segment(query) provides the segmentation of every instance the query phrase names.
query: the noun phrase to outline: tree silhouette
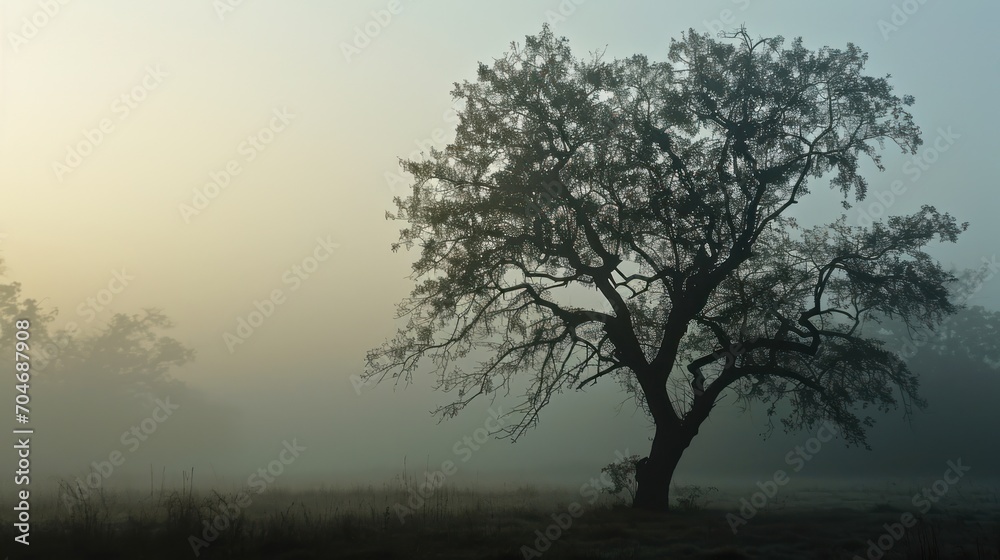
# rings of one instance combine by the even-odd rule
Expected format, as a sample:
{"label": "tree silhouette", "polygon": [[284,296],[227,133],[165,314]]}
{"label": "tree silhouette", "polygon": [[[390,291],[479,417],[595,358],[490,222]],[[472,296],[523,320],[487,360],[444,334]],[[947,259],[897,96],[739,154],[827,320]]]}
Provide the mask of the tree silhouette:
{"label": "tree silhouette", "polygon": [[[680,458],[724,392],[774,405],[788,398],[794,412],[781,419],[787,429],[810,428],[827,419],[838,424],[848,444],[864,444],[871,417],[862,417],[857,405],[881,408],[920,406],[915,375],[880,340],[861,334],[866,322],[892,316],[907,325],[933,325],[955,309],[946,290],[954,278],[922,250],[934,237],[953,243],[966,226],[930,207],[863,228],[848,226],[845,215],[823,227],[801,228],[789,210],[809,193],[810,180],[826,179],[848,199],[863,200],[869,185],[858,169],[865,157],[883,171],[879,150],[888,139],[909,154],[921,144],[920,132],[906,109],[914,98],[894,96],[887,79],[863,75],[867,55],[857,48],[806,50],[799,38],[786,48],[781,37],[755,40],[743,29],[716,39],[690,31],[671,43],[667,62],[651,62],[641,55],[608,62],[599,54],[575,60],[567,44],[547,27],[490,65],[480,64],[476,82],[456,84],[452,96],[464,102],[454,142],[423,160],[400,162],[415,177],[412,195],[395,201],[399,211],[386,217],[408,221],[393,249],[421,247],[412,275],[419,282],[398,310],[409,322],[393,338],[367,355],[366,383],[390,377],[409,382],[424,357],[432,359],[443,391],[455,391],[458,398],[435,412],[452,417],[476,397],[508,393],[523,378],[524,395],[504,433],[514,439],[538,421],[540,411],[559,391],[613,376],[632,394],[656,424],[650,454],[640,467],[636,507],[667,510],[671,477]],[[473,349],[488,350],[489,357],[468,367]]]}
{"label": "tree silhouette", "polygon": [[[65,475],[80,468],[89,469],[92,461],[106,459],[110,450],[129,451],[121,442],[121,433],[148,416],[163,399],[181,407],[162,430],[170,436],[157,436],[154,443],[143,445],[144,460],[152,456],[179,461],[193,459],[208,451],[217,452],[226,445],[237,441],[234,411],[197,389],[189,386],[171,375],[194,359],[194,351],[164,333],[174,325],[163,312],[150,308],[134,314],[118,313],[87,328],[65,328],[74,321],[61,322],[58,310],[43,308],[37,300],[22,297],[20,282],[0,283],[0,348],[14,349],[16,320],[28,319],[30,323],[28,344],[31,367],[30,390],[31,427],[44,436],[45,444],[33,451],[52,474]],[[133,458],[131,468],[138,469],[140,463]],[[12,359],[5,367],[13,373]]]}
{"label": "tree silhouette", "polygon": [[77,330],[58,329],[51,333],[50,325],[58,316],[58,310],[44,310],[35,299],[21,299],[21,283],[0,284],[0,345],[13,345],[15,332],[14,322],[21,319],[29,319],[34,371],[43,374],[39,380],[43,383],[73,383],[77,381],[90,385],[115,387],[131,394],[148,393],[153,390],[162,390],[171,385],[170,370],[185,365],[194,359],[194,351],[185,347],[177,340],[161,334],[163,330],[171,328],[174,324],[159,310],[154,308],[146,309],[140,314],[114,314],[102,329],[85,334]]}

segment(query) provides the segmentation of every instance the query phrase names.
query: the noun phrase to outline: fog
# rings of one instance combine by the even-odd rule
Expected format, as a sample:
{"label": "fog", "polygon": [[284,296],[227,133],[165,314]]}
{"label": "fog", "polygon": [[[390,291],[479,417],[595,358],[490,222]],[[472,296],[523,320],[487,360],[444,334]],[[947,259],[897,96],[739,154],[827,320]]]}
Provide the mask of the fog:
{"label": "fog", "polygon": [[[455,418],[443,421],[429,413],[455,397],[437,390],[429,362],[411,384],[358,385],[367,352],[396,333],[395,307],[413,287],[409,269],[418,252],[389,250],[403,224],[384,219],[410,187],[397,162],[451,141],[457,121],[449,94],[455,82],[474,81],[478,61],[489,63],[548,22],[579,56],[605,48],[608,59],[641,53],[662,61],[670,40],[689,28],[712,32],[745,24],[752,35],[802,37],[808,49],[853,43],[869,54],[868,75],[890,74],[898,93],[917,97],[912,110],[926,142],[916,157],[885,148],[882,174],[868,163],[869,199],[845,212],[850,223],[914,212],[926,203],[972,224],[957,244],[933,244],[928,252],[954,270],[995,269],[1000,229],[995,157],[1000,145],[995,100],[1000,91],[991,26],[1000,12],[993,2],[921,3],[912,14],[894,15],[893,4],[855,0],[833,3],[719,1],[695,3],[636,1],[399,2],[394,14],[381,2],[80,1],[63,5],[32,33],[22,28],[41,10],[37,1],[3,2],[0,72],[0,285],[20,284],[19,301],[37,300],[41,314],[55,312],[46,330],[76,329],[75,340],[104,340],[104,353],[58,348],[66,363],[36,368],[31,388],[32,486],[85,475],[117,450],[124,459],[105,484],[140,487],[179,484],[191,469],[198,488],[240,484],[293,443],[303,449],[277,480],[283,488],[382,483],[404,471],[436,470],[446,460],[456,461],[455,484],[579,485],[621,454],[648,454],[652,423],[611,380],[557,395],[523,439],[475,439],[494,413],[510,410],[518,395],[476,401]],[[923,348],[910,366],[921,373],[929,408],[906,420],[900,411],[877,415],[869,452],[834,439],[804,465],[803,477],[856,479],[937,476],[959,457],[982,479],[1000,476],[997,355],[950,359]],[[678,466],[678,480],[754,483],[789,465],[785,455],[817,434],[804,432],[759,437],[767,422],[763,405],[742,413],[723,398]],[[140,380],[145,364],[115,353],[115,345],[142,327],[115,322],[116,313],[142,320],[143,309],[156,309],[169,321],[147,331],[179,343],[150,352],[177,362],[141,391],[109,373],[123,359]],[[805,224],[830,222],[843,212],[839,194],[816,180],[795,214]],[[964,302],[1000,310],[1000,282],[993,276]],[[154,430],[134,442],[126,433],[155,415]],[[13,435],[7,435],[2,463],[14,471]],[[0,400],[11,404],[16,394],[12,383],[3,383]],[[5,345],[2,368],[12,371],[11,348]],[[15,487],[5,475],[0,490],[7,497]],[[905,344],[896,331],[893,351]]]}

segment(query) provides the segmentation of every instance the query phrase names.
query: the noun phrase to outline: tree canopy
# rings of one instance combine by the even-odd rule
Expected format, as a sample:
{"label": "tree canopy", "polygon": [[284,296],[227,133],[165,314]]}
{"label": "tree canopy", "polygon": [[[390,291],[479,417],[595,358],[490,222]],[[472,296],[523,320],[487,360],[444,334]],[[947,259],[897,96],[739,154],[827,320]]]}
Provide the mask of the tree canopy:
{"label": "tree canopy", "polygon": [[[515,439],[538,421],[540,411],[557,392],[612,376],[631,392],[681,453],[724,391],[774,405],[786,398],[794,405],[782,421],[788,429],[810,427],[824,419],[836,421],[848,442],[863,444],[871,419],[861,409],[921,405],[916,376],[883,341],[864,332],[865,325],[888,317],[911,326],[931,326],[955,310],[947,286],[956,279],[923,250],[931,241],[954,242],[967,226],[929,206],[864,227],[850,226],[845,215],[821,226],[802,227],[791,212],[819,180],[842,192],[844,209],[865,198],[870,184],[861,173],[865,160],[882,172],[881,150],[889,143],[912,155],[921,144],[920,131],[907,109],[915,98],[895,95],[887,77],[865,76],[866,55],[858,47],[806,49],[801,39],[755,38],[742,29],[717,39],[691,31],[671,42],[666,62],[654,62],[641,55],[608,62],[600,52],[581,60],[547,27],[490,64],[479,64],[476,82],[456,83],[452,96],[463,104],[454,142],[422,159],[400,162],[414,178],[411,196],[396,199],[397,211],[387,217],[407,222],[392,250],[420,246],[412,275],[418,284],[398,308],[407,323],[391,340],[368,354],[366,379],[411,379],[425,357],[431,360],[441,388],[457,397],[435,412],[451,417],[476,398],[509,392],[524,373],[524,396],[505,432]],[[489,356],[470,368],[465,363],[475,349]]]}

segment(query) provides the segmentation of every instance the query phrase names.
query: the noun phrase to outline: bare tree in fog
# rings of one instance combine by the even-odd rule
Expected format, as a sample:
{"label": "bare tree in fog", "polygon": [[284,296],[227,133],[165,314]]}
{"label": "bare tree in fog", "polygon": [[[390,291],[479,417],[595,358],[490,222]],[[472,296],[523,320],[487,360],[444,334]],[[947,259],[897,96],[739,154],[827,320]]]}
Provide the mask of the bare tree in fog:
{"label": "bare tree in fog", "polygon": [[[691,31],[671,43],[667,62],[652,62],[642,55],[608,62],[599,53],[586,60],[574,59],[567,44],[546,28],[489,65],[479,64],[477,82],[457,84],[452,95],[465,103],[455,141],[422,161],[404,161],[401,166],[415,177],[412,196],[395,200],[399,211],[390,217],[410,222],[392,249],[421,247],[412,271],[418,284],[398,309],[409,324],[368,356],[365,380],[411,379],[423,358],[431,358],[443,390],[456,392],[456,400],[435,412],[450,418],[475,399],[522,389],[525,395],[505,433],[515,439],[538,421],[541,410],[556,393],[612,376],[631,392],[656,424],[652,447],[639,475],[636,507],[665,510],[669,507],[669,484],[678,461],[724,393],[767,404],[773,416],[778,403],[788,398],[792,412],[780,420],[787,429],[810,428],[825,420],[836,422],[848,444],[864,444],[872,420],[861,409],[921,406],[916,375],[882,341],[861,333],[865,322],[891,316],[908,326],[932,325],[956,310],[946,288],[955,278],[923,251],[935,238],[953,243],[967,226],[927,205],[911,216],[890,217],[867,228],[850,226],[844,216],[823,227],[801,228],[788,211],[808,195],[811,181],[826,179],[844,195],[843,206],[865,197],[869,183],[858,173],[863,157],[882,169],[879,151],[887,140],[911,155],[921,143],[920,132],[906,109],[914,98],[894,95],[887,79],[863,74],[867,55],[854,46],[807,51],[799,38],[786,47],[782,38],[754,39],[743,29],[717,40]],[[473,349],[488,349],[490,357],[469,367],[464,360]]]}

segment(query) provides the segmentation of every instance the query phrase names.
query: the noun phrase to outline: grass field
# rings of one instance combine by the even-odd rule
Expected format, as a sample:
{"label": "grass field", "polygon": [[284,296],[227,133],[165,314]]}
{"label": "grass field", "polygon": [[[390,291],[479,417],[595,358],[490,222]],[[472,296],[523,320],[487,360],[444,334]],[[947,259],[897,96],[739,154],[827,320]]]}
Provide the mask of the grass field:
{"label": "grass field", "polygon": [[[766,559],[941,558],[1000,559],[1000,493],[987,487],[957,489],[925,514],[915,511],[913,526],[903,528],[900,516],[914,509],[908,498],[919,490],[894,487],[803,488],[772,499],[732,531],[731,521],[740,514],[740,500],[753,494],[745,489],[705,493],[668,514],[641,513],[617,504],[616,497],[578,491],[525,487],[479,491],[445,486],[432,490],[422,502],[415,498],[412,481],[403,477],[380,486],[294,491],[272,489],[260,494],[243,491],[198,492],[187,488],[78,494],[68,484],[33,501],[29,547],[11,545],[15,534],[10,505],[4,505],[2,519],[4,550],[13,550],[12,558],[81,559],[199,558],[492,559]],[[681,488],[677,497],[692,496]],[[886,551],[878,550],[879,538]]]}

